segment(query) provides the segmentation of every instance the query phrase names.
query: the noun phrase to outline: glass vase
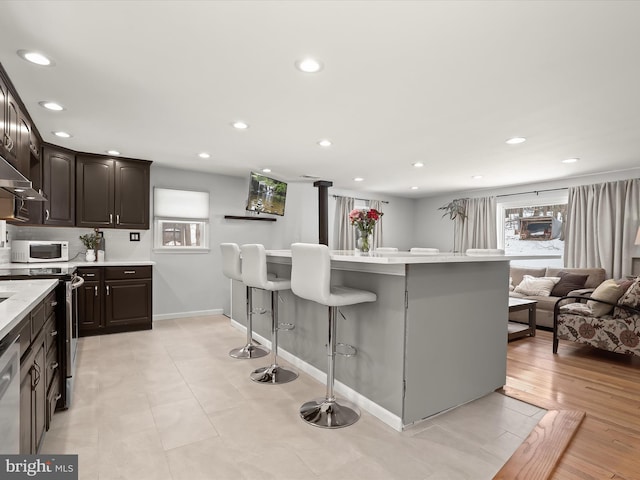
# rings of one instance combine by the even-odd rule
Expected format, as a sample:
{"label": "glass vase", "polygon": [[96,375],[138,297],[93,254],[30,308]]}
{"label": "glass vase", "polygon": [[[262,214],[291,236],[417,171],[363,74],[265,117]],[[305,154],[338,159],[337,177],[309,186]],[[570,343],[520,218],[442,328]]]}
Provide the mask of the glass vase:
{"label": "glass vase", "polygon": [[370,255],[372,250],[373,244],[372,234],[366,232],[358,231],[358,235],[356,241],[356,255]]}

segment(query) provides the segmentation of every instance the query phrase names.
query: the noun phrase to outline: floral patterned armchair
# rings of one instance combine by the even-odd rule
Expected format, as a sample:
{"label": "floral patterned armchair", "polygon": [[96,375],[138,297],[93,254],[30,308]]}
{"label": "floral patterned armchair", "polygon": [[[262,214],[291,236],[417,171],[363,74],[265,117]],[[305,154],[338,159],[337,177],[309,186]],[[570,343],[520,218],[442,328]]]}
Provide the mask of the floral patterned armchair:
{"label": "floral patterned armchair", "polygon": [[[630,286],[624,292],[617,302],[596,299],[596,291],[590,299],[576,296],[563,297],[556,303],[554,311],[553,346],[553,354],[557,353],[559,340],[567,340],[587,344],[605,350],[618,353],[631,354],[640,356],[640,277]],[[567,300],[577,303],[567,304]]]}

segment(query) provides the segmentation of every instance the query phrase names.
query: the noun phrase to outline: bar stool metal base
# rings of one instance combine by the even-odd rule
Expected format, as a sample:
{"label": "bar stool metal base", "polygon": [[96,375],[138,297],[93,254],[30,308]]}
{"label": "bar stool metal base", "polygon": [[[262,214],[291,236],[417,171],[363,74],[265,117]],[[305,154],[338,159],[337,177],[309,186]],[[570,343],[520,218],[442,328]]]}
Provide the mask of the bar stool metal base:
{"label": "bar stool metal base", "polygon": [[303,404],[299,410],[301,418],[309,424],[322,428],[340,428],[349,426],[357,422],[360,417],[360,410],[356,405],[346,400],[335,400],[331,401],[323,398],[310,401]]}
{"label": "bar stool metal base", "polygon": [[298,373],[294,371],[284,368],[278,365],[270,365],[272,366],[258,368],[252,372],[250,376],[252,380],[258,383],[269,384],[280,384],[287,383],[294,380],[298,377]]}
{"label": "bar stool metal base", "polygon": [[258,358],[266,356],[269,352],[263,347],[251,344],[248,344],[242,347],[233,349],[229,352],[229,356],[238,359],[245,359]]}

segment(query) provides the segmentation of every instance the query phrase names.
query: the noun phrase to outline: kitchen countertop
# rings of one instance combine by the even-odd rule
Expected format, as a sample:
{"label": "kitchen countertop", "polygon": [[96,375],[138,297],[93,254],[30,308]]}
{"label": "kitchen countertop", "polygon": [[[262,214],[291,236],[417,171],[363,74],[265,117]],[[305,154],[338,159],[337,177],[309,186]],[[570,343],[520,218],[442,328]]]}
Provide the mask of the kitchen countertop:
{"label": "kitchen countertop", "polygon": [[4,338],[24,317],[58,285],[58,280],[54,279],[43,279],[39,280],[8,280],[0,281],[0,298],[9,297],[0,303],[0,339]]}
{"label": "kitchen countertop", "polygon": [[[516,260],[539,259],[551,259],[560,258],[559,255],[532,256],[490,255],[470,255],[463,253],[455,253],[447,252],[435,254],[429,254],[411,253],[407,251],[402,251],[390,253],[372,253],[368,255],[359,254],[352,250],[330,250],[330,257],[332,261],[343,262],[352,262],[374,264],[414,264],[437,263],[485,262],[505,261]],[[291,250],[267,250],[267,256],[272,257],[291,258]]]}
{"label": "kitchen countertop", "polygon": [[93,262],[80,261],[60,262],[48,262],[26,263],[10,263],[0,264],[0,269],[23,268],[65,268],[74,267],[78,268],[83,267],[121,266],[152,266],[156,264],[156,262],[148,260],[107,260],[109,261]]}

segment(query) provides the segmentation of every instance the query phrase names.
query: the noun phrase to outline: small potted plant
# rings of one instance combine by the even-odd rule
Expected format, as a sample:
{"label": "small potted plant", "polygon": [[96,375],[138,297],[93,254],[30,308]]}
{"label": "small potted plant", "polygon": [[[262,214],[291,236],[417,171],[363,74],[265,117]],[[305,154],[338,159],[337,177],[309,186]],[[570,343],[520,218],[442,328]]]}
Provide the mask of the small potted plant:
{"label": "small potted plant", "polygon": [[99,242],[101,238],[95,233],[92,233],[79,236],[79,237],[82,242],[87,249],[86,256],[86,262],[92,262],[96,260],[95,249]]}

